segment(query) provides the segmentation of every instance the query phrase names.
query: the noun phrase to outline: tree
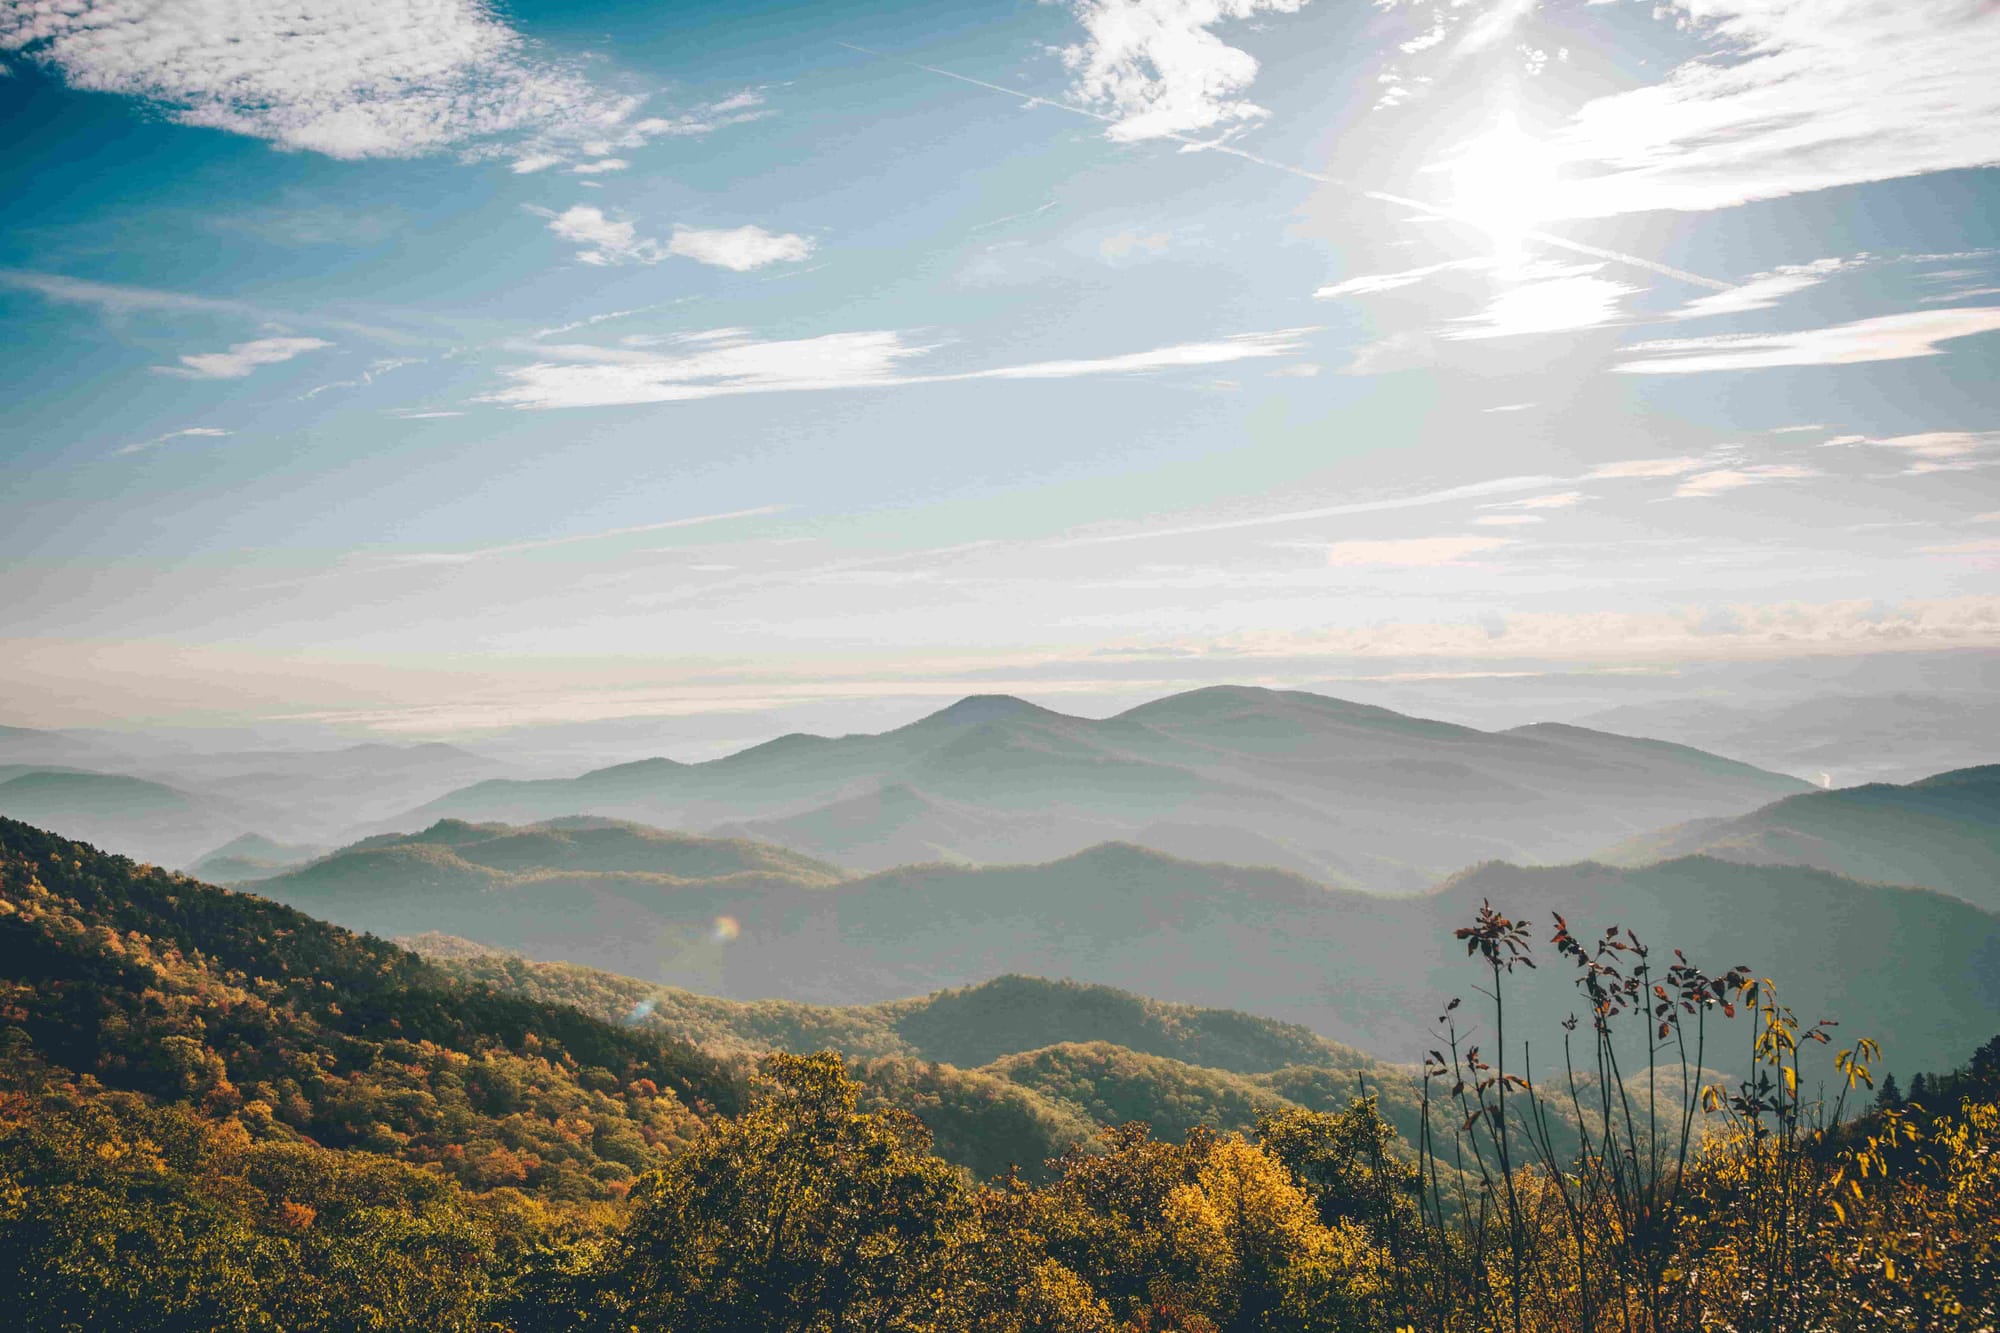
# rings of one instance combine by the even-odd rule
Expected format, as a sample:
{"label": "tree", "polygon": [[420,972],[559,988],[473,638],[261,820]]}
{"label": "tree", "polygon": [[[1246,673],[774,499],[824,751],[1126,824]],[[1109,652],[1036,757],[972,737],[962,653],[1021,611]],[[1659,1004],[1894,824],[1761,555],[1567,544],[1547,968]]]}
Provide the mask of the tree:
{"label": "tree", "polygon": [[751,1328],[778,1333],[834,1333],[842,1329],[903,1330],[925,1327],[945,1298],[947,1257],[953,1232],[968,1211],[963,1183],[953,1168],[928,1154],[929,1137],[914,1117],[901,1112],[862,1113],[856,1109],[857,1090],[834,1054],[806,1057],[773,1055],[763,1065],[761,1102],[737,1120],[717,1123],[689,1150],[636,1185],[632,1220],[609,1266],[610,1289],[631,1322],[689,1333],[726,1333]]}
{"label": "tree", "polygon": [[1875,1110],[1880,1111],[1894,1111],[1902,1109],[1906,1103],[1893,1073],[1885,1075],[1875,1100]]}

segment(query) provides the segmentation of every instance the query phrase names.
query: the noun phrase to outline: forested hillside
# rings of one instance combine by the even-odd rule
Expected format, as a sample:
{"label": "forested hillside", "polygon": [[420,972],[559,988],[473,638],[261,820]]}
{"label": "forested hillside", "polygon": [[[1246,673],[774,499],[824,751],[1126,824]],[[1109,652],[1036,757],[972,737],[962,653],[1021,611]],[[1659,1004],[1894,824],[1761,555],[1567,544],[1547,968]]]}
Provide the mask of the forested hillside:
{"label": "forested hillside", "polygon": [[[498,869],[468,861],[451,842],[469,836],[498,847],[542,848],[546,833],[444,821],[423,835],[347,850],[253,888],[351,927],[393,936],[440,932],[727,999],[865,1005],[974,984],[1008,972],[1098,983],[1177,1002],[1269,1014],[1394,1061],[1425,1048],[1429,1007],[1463,987],[1448,935],[1487,896],[1544,923],[1552,912],[1631,925],[1647,941],[1673,939],[1699,959],[1775,972],[1797,955],[1819,960],[1796,980],[1800,1002],[1828,1015],[1877,1013],[1899,1034],[1898,1067],[1942,1066],[2000,1025],[2000,916],[1937,892],[1860,883],[1815,869],[1689,858],[1643,867],[1479,865],[1414,898],[1392,899],[1326,886],[1283,871],[1191,862],[1127,844],[1107,844],[1053,863],[988,867],[920,865],[844,880],[823,864],[778,862],[701,878],[626,870],[585,870],[573,844],[562,844],[558,866]],[[1555,1023],[1577,1007],[1571,992],[1549,986],[1528,1000],[1536,1019]],[[733,858],[796,858],[785,850],[727,841]]]}
{"label": "forested hillside", "polygon": [[1858,880],[1920,886],[1941,890],[1987,909],[2000,911],[2000,764],[1944,772],[1906,785],[1875,784],[1792,796],[1740,817],[1690,822],[1622,843],[1604,854],[1617,864],[1640,865],[1692,853],[1750,865],[1807,865]]}
{"label": "forested hillside", "polygon": [[[1506,1001],[1536,953],[1598,997],[1575,1053],[1602,1074],[1618,1029],[1661,1030],[1665,1075],[1733,1024],[1758,1041],[1751,1065],[1704,1091],[1689,1080],[1636,1116],[1650,1072],[1540,1098],[1499,1049],[1471,1039],[1500,1012],[1487,997],[1437,1015],[1440,1046],[1400,1088],[1433,1109],[1399,1142],[1391,1071],[1284,1024],[1023,978],[847,1013],[661,995],[643,983],[426,941],[451,956],[441,963],[278,907],[0,820],[0,1271],[11,1325],[27,1330],[447,1330],[484,1333],[882,1329],[919,1333],[1376,1333],[1595,1330],[1612,1309],[1631,1309],[1644,1326],[1929,1331],[1991,1321],[2000,1284],[2000,1116],[1987,1053],[1949,1081],[1959,1103],[1886,1111],[1852,1126],[1876,1052],[1865,1041],[1813,1062],[1825,1025],[1800,1023],[1763,981],[1657,961],[1624,931],[1552,939],[1483,907],[1456,929],[1464,981]],[[754,1080],[739,1077],[743,1047],[811,1040],[845,1033],[865,1055],[767,1056]],[[923,1056],[1000,1052],[1040,1026],[1071,1037],[962,1069]],[[1058,1149],[1027,1176],[994,1156],[1010,1135]],[[1550,1111],[1574,1094],[1584,1136],[1549,1134]],[[560,1002],[615,1009],[667,1012],[612,1025]],[[729,1043],[720,1058],[664,1034],[677,1026]],[[1048,1112],[1068,1118],[1067,1137],[1010,1127]],[[1700,1118],[1702,1147],[1672,1137]],[[1589,1132],[1600,1106],[1616,1140]]]}

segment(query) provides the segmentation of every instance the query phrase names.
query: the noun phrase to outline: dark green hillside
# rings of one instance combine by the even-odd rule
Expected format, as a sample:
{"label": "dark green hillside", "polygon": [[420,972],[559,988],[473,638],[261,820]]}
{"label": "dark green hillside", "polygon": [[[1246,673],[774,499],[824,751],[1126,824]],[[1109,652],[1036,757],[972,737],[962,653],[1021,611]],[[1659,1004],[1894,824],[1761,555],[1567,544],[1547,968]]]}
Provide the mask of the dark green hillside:
{"label": "dark green hillside", "polygon": [[0,819],[0,1014],[26,1044],[9,1055],[8,1077],[41,1067],[41,1080],[129,1090],[149,1097],[188,1100],[260,1137],[367,1149],[444,1172],[469,1185],[521,1184],[576,1201],[613,1197],[673,1143],[696,1131],[701,1108],[737,1106],[741,1085],[721,1064],[685,1045],[592,1019],[572,1009],[457,981],[415,955],[377,938],[356,935],[260,898],[203,884]]}
{"label": "dark green hillside", "polygon": [[[1072,979],[1186,1004],[1263,1013],[1390,1059],[1430,1045],[1426,1015],[1468,984],[1449,939],[1487,897],[1509,903],[1546,940],[1552,913],[1634,926],[1646,939],[1683,946],[1699,963],[1791,977],[1800,1004],[1895,1036],[1898,1061],[1941,1063],[2000,1024],[2000,917],[1938,893],[1862,883],[1808,868],[1748,865],[1698,858],[1649,867],[1481,865],[1423,896],[1395,900],[1323,886],[1287,872],[1186,862],[1133,846],[1109,844],[1049,864],[994,867],[912,866],[823,886],[755,875],[691,882],[536,874],[494,891],[421,891],[417,875],[383,878],[376,898],[306,900],[286,879],[266,886],[351,924],[393,934],[435,931],[733,1000],[781,999],[812,1005],[867,1005],[977,984],[1004,973]],[[1103,1029],[1064,1032],[1064,1040],[1102,1040],[1214,1064],[1214,1052],[1191,1057],[1107,1016]],[[1573,993],[1561,979],[1538,978],[1538,1014],[1556,1019],[1576,1007]],[[921,1049],[983,1065],[997,1048],[952,1047],[942,1034]],[[848,1019],[818,1029],[829,1043],[890,1055],[902,1046],[856,1046]]]}
{"label": "dark green hillside", "polygon": [[1924,886],[1945,891],[1990,910],[2000,910],[2000,764],[1945,772],[1907,785],[1875,784],[1790,797],[1738,818],[1696,821],[1625,842],[1604,854],[1616,864],[1637,865],[1693,853],[1753,865],[1797,864],[1816,867],[1859,880]]}
{"label": "dark green hillside", "polygon": [[1196,1126],[1248,1133],[1262,1115],[1287,1109],[1344,1110],[1362,1084],[1382,1096],[1385,1113],[1407,1135],[1413,1135],[1420,1111],[1411,1072],[1319,1038],[1305,1028],[1236,1012],[1162,1003],[1112,988],[1010,975],[977,986],[875,1005],[843,1007],[730,1001],[673,990],[571,964],[539,963],[435,936],[413,941],[454,974],[473,982],[641,1024],[712,1050],[754,1052],[839,1050],[876,1103],[913,1109],[936,1137],[941,1155],[988,1175],[1016,1165],[1039,1178],[1043,1162],[1111,1127],[1137,1118],[1174,1137]]}

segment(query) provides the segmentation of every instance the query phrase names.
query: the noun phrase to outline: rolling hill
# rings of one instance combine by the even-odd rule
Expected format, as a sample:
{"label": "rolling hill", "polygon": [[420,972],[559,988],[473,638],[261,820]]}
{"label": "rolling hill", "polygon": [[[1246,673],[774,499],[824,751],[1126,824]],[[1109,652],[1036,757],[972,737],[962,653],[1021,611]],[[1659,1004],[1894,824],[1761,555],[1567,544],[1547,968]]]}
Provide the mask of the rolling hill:
{"label": "rolling hill", "polygon": [[260,809],[165,783],[118,773],[28,767],[0,770],[0,813],[68,836],[116,848],[136,857],[171,865],[182,864],[264,817]]}
{"label": "rolling hill", "polygon": [[[643,871],[480,866],[439,841],[349,850],[253,889],[352,927],[397,936],[433,931],[730,999],[868,1005],[1019,973],[1107,985],[1182,1003],[1264,1013],[1391,1060],[1407,1060],[1432,1044],[1427,1020],[1443,997],[1466,994],[1477,978],[1450,937],[1488,898],[1546,939],[1550,912],[1563,912],[1582,930],[1621,924],[1716,971],[1741,963],[1782,981],[1798,1005],[1895,1041],[1894,1068],[1937,1066],[2000,1030],[2000,917],[1938,892],[1861,883],[1808,867],[1744,865],[1696,856],[1645,867],[1480,865],[1417,897],[1392,899],[1323,885],[1284,871],[1188,862],[1127,844],[1105,844],[1050,863],[982,868],[931,863],[842,880],[828,867],[769,865],[698,877]],[[1548,969],[1522,979],[1521,1012],[1550,1027],[1577,1006],[1572,987]],[[486,828],[467,846],[510,845],[517,831]],[[448,824],[433,832],[443,842],[471,835]]]}
{"label": "rolling hill", "polygon": [[1343,1110],[1363,1086],[1380,1097],[1385,1115],[1413,1142],[1421,1110],[1412,1072],[1319,1037],[1302,1027],[1239,1012],[1169,1004],[1117,989],[1019,976],[882,1004],[844,1007],[718,999],[571,964],[536,962],[434,934],[404,941],[467,982],[579,1008],[598,1017],[630,1023],[713,1052],[841,1051],[880,1103],[913,1109],[937,1135],[945,1155],[989,1175],[1016,1164],[1040,1178],[1043,1162],[1111,1127],[1137,1118],[1176,1138],[1197,1125],[1249,1133],[1260,1115],[1295,1108]]}
{"label": "rolling hill", "polygon": [[1103,720],[1073,717],[1005,696],[974,696],[890,733],[832,738],[795,734],[704,764],[648,759],[558,780],[481,782],[441,797],[399,821],[403,827],[442,818],[525,821],[585,813],[756,838],[864,871],[931,859],[991,864],[1056,858],[1108,840],[1134,841],[1206,860],[1242,858],[1380,892],[1416,892],[1462,865],[1500,857],[1531,862],[1569,860],[1615,839],[1691,818],[1737,814],[1808,787],[1802,782],[1688,748],[1555,724],[1486,732],[1307,693],[1219,686],[1164,698]]}
{"label": "rolling hill", "polygon": [[257,834],[245,834],[201,856],[187,866],[187,873],[207,883],[227,885],[271,876],[304,864],[332,850],[324,846],[283,844]]}
{"label": "rolling hill", "polygon": [[1748,865],[1807,865],[1860,880],[1938,888],[1989,910],[2000,911],[2000,764],[1938,774],[1906,785],[1875,784],[1791,797],[1737,818],[1694,821],[1624,842],[1604,853],[1604,859],[1620,865],[1637,865],[1693,853]]}

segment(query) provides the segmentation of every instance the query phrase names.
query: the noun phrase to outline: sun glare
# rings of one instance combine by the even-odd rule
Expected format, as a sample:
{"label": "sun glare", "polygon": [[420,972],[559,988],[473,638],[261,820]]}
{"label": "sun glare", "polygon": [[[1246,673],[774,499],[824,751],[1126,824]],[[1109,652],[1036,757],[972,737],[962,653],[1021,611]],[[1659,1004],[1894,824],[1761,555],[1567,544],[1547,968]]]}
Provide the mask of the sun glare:
{"label": "sun glare", "polygon": [[1558,177],[1555,156],[1544,143],[1523,132],[1510,117],[1463,146],[1449,164],[1454,212],[1488,232],[1501,259],[1519,259],[1527,236],[1547,215]]}

